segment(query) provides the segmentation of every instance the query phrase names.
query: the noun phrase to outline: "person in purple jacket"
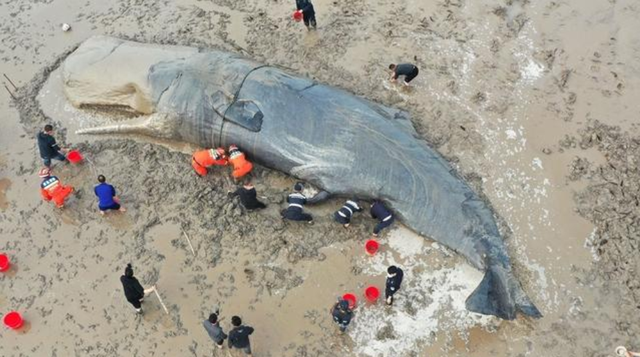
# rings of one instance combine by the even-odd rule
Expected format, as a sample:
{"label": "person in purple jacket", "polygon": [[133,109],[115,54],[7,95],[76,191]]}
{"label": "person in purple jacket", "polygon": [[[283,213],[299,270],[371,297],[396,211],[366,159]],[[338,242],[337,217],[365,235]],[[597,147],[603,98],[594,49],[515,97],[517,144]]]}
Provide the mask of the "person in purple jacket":
{"label": "person in purple jacket", "polygon": [[125,212],[126,210],[120,204],[114,187],[106,182],[105,176],[99,174],[98,179],[99,184],[95,186],[94,191],[99,200],[98,206],[101,214],[104,215],[106,211],[111,210],[117,210],[121,212]]}

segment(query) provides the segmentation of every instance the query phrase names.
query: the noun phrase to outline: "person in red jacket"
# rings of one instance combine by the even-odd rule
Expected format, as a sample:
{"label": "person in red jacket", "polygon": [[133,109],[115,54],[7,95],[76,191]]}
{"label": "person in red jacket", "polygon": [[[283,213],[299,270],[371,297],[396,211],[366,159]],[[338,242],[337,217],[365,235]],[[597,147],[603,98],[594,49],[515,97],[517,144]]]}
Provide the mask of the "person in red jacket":
{"label": "person in red jacket", "polygon": [[192,161],[192,166],[198,175],[202,176],[206,176],[208,167],[219,165],[220,166],[228,165],[228,161],[223,148],[218,148],[216,149],[211,149],[198,151],[193,154]]}
{"label": "person in red jacket", "polygon": [[240,179],[251,171],[253,167],[252,163],[247,160],[244,153],[241,152],[236,145],[230,145],[229,150],[229,164],[233,166],[232,177],[236,180]]}
{"label": "person in red jacket", "polygon": [[64,186],[59,179],[55,176],[51,176],[51,169],[46,167],[40,170],[39,175],[43,180],[41,184],[41,194],[44,200],[49,201],[53,201],[58,208],[63,208],[65,199],[73,192],[74,188],[70,186]]}

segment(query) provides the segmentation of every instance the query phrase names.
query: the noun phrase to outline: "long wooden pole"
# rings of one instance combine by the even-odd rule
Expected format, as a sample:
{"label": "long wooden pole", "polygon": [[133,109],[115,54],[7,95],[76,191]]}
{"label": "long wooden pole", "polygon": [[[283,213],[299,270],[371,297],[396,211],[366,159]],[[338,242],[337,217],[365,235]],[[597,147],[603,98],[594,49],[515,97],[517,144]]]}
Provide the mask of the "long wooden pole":
{"label": "long wooden pole", "polygon": [[157,287],[156,289],[155,287],[154,292],[158,299],[160,303],[164,310],[165,310],[166,314],[169,314],[168,310],[158,292],[157,291]]}
{"label": "long wooden pole", "polygon": [[193,247],[191,242],[189,238],[189,237],[184,229],[182,229],[182,231],[184,235],[188,242],[190,248],[194,256],[196,256],[196,254]]}
{"label": "long wooden pole", "polygon": [[3,75],[9,82],[13,87],[15,91],[16,90],[18,89],[17,87],[6,74],[3,73]]}

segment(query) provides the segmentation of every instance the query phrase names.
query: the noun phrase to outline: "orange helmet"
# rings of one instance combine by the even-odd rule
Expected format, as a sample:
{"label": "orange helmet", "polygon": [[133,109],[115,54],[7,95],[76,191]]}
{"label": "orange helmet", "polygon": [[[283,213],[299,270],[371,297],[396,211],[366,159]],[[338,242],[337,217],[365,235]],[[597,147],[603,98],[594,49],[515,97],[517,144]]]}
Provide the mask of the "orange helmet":
{"label": "orange helmet", "polygon": [[38,173],[39,177],[44,178],[51,176],[51,169],[46,167],[42,168]]}

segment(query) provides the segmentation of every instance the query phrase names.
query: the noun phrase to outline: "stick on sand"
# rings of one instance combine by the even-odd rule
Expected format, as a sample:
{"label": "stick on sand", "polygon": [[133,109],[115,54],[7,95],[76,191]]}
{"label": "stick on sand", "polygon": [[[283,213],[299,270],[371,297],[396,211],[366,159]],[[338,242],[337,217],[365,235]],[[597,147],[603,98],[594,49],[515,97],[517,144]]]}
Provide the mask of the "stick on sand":
{"label": "stick on sand", "polygon": [[182,231],[184,235],[188,242],[190,248],[194,256],[196,256],[196,254],[193,247],[191,242],[189,238],[189,237],[184,229],[182,229]]}
{"label": "stick on sand", "polygon": [[158,292],[157,293],[157,288],[154,288],[154,292],[158,299],[160,303],[164,310],[165,310],[166,314],[169,314],[168,310]]}

